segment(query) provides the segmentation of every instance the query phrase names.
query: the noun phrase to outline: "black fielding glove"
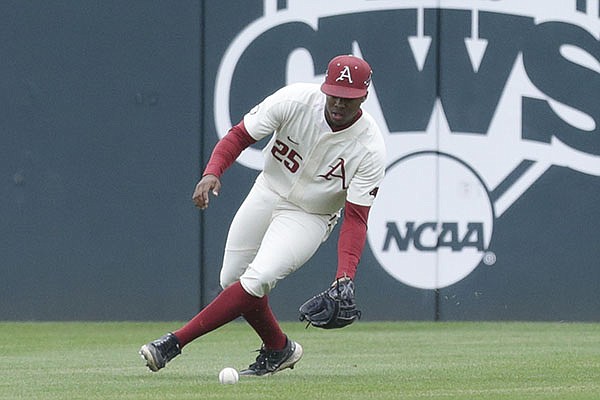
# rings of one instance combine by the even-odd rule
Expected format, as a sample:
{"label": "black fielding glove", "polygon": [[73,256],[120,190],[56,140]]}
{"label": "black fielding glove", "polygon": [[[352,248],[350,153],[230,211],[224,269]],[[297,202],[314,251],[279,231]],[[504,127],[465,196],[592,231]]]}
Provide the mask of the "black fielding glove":
{"label": "black fielding glove", "polygon": [[347,278],[343,279],[338,279],[330,288],[306,301],[299,309],[300,315],[299,317],[300,321],[308,321],[310,325],[320,328],[327,329],[335,329],[344,327],[354,322],[355,320],[360,319],[361,311],[357,310],[354,293],[354,282],[350,279]]}

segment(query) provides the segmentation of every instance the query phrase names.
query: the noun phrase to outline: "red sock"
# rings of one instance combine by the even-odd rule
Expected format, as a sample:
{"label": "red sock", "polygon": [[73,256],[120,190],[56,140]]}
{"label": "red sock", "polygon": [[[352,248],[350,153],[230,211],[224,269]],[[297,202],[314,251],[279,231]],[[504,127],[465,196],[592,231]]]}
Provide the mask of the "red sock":
{"label": "red sock", "polygon": [[253,328],[260,337],[267,349],[279,350],[284,348],[286,344],[286,336],[282,331],[268,303],[268,296],[265,295],[255,306],[245,311],[242,315]]}
{"label": "red sock", "polygon": [[259,305],[263,299],[252,296],[246,292],[238,281],[224,290],[208,305],[191,320],[177,331],[173,332],[179,341],[181,348],[190,342],[199,337],[233,320],[241,315],[248,310],[259,309],[263,306]]}

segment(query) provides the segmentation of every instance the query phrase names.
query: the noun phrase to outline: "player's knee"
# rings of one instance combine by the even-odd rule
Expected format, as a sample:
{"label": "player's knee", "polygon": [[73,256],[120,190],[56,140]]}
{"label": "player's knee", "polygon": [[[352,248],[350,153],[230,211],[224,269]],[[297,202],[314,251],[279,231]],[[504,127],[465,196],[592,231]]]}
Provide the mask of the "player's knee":
{"label": "player's knee", "polygon": [[251,274],[245,274],[241,276],[240,281],[243,288],[250,294],[256,297],[261,297],[261,298],[269,293],[275,285],[275,282],[270,281],[266,281],[259,276],[255,276]]}
{"label": "player's knee", "polygon": [[239,276],[240,275],[227,272],[223,269],[220,274],[220,284],[223,289],[224,289],[231,285],[239,280]]}

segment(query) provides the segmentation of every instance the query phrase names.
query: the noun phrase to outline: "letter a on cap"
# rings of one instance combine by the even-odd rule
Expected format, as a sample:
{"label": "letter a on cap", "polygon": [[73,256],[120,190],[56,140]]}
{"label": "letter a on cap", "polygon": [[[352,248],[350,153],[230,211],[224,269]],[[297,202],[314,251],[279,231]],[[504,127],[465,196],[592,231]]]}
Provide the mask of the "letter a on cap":
{"label": "letter a on cap", "polygon": [[346,65],[340,72],[340,74],[336,81],[342,81],[346,78],[350,82],[348,83],[353,84],[352,76],[351,75],[349,66]]}

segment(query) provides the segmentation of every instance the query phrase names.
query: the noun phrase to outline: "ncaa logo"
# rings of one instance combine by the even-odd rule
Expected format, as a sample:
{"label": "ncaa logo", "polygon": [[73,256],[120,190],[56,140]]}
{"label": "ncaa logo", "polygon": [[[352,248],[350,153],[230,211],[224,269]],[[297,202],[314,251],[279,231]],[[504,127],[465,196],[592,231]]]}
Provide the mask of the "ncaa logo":
{"label": "ncaa logo", "polygon": [[[363,106],[375,119],[382,130],[388,153],[386,174],[369,218],[368,244],[379,265],[396,280],[419,289],[439,289],[461,281],[481,265],[497,265],[503,254],[496,254],[491,246],[495,222],[552,166],[600,177],[600,45],[600,0],[553,0],[543,1],[501,0],[424,0],[420,2],[405,0],[351,0],[324,2],[320,0],[263,1],[263,15],[245,27],[230,44],[222,58],[215,81],[214,118],[218,135],[224,135],[243,111],[239,100],[251,93],[248,107],[284,84],[296,82],[323,82],[326,65],[332,56],[351,53],[365,58],[374,70],[369,95]],[[256,171],[262,168],[263,158],[260,149],[248,148],[236,161]],[[257,80],[252,69],[271,72]]]}
{"label": "ncaa logo", "polygon": [[494,253],[486,253],[493,233],[494,209],[484,182],[473,169],[457,158],[448,154],[426,151],[411,154],[399,159],[387,168],[386,178],[380,188],[377,200],[377,207],[373,207],[369,221],[369,243],[378,262],[391,276],[408,285],[424,289],[433,289],[448,286],[466,277],[486,257],[487,263]]}

